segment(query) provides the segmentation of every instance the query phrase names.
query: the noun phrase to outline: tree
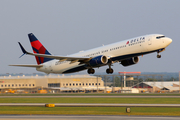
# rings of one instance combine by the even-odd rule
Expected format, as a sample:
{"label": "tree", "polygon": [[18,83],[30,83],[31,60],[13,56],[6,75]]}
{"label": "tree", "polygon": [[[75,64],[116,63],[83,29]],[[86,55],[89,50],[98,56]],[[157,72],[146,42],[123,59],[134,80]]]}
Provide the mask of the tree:
{"label": "tree", "polygon": [[115,83],[115,87],[121,87],[121,82],[122,82],[119,76],[118,78],[117,75],[114,79]]}
{"label": "tree", "polygon": [[153,82],[158,80],[154,78],[147,78],[146,80],[147,82],[151,82],[152,81]]}

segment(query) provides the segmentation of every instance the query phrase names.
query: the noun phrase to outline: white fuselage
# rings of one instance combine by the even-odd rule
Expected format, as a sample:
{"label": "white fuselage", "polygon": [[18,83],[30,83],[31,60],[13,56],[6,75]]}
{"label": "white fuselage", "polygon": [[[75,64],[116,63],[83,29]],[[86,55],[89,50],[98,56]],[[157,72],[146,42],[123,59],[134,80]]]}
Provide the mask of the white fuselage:
{"label": "white fuselage", "polygon": [[[92,49],[77,53],[67,56],[70,57],[74,57],[72,56],[81,57],[93,57],[101,55],[107,56],[109,58],[113,60],[113,62],[119,62],[130,57],[134,57],[153,52],[157,52],[158,50],[166,48],[172,41],[171,39],[167,37],[157,38],[159,36],[164,36],[160,34],[153,34],[151,35],[147,35],[134,38],[122,41],[107,45]],[[39,71],[47,73],[66,73],[66,71],[70,70],[73,72],[77,72],[85,69],[80,68],[82,67],[80,66],[84,66],[84,64],[80,64],[79,66],[79,62],[71,63],[72,62],[68,61],[59,62],[59,60],[51,60],[51,61],[44,63],[43,62],[43,67],[36,69]]]}

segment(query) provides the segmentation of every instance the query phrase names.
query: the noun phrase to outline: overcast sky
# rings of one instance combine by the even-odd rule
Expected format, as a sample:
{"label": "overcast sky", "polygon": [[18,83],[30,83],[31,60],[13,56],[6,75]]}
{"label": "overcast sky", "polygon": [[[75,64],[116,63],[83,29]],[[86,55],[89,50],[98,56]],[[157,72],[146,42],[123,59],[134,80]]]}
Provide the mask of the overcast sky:
{"label": "overcast sky", "polygon": [[[157,53],[148,54],[141,57],[139,63],[128,67],[124,67],[119,64],[114,64],[113,68],[115,73],[122,71],[160,72],[178,72],[180,65],[180,53],[179,55],[180,37],[180,0],[1,0],[0,3],[0,55],[1,59],[0,66],[0,73],[36,73],[36,69],[32,68],[10,67],[9,64],[36,64],[34,57],[26,55],[21,58],[18,57],[22,54],[17,42],[21,42],[26,49],[32,52],[32,49],[27,34],[33,32],[36,36],[48,50],[51,54],[66,56],[78,52],[82,50],[86,50],[115,42],[143,35],[156,33],[163,34],[168,37],[172,38],[173,42],[167,48],[164,52],[161,53],[162,57],[161,59],[156,58]],[[105,72],[107,66],[96,70],[96,72]],[[87,73],[85,71],[79,73]]]}

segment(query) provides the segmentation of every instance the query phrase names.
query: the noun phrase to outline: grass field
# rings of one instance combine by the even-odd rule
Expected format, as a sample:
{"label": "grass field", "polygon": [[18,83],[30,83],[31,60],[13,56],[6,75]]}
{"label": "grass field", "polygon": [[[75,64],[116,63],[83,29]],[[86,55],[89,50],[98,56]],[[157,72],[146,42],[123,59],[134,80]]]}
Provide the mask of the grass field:
{"label": "grass field", "polygon": [[[0,114],[54,114],[69,115],[67,114],[76,115],[147,115],[168,116],[180,116],[180,108],[168,107],[131,107],[131,113],[126,113],[126,108],[124,107],[56,107],[52,108],[40,107],[16,107],[4,106],[0,106]],[[63,97],[57,98],[53,97],[47,98],[48,97],[32,98],[18,98],[18,96],[14,98],[0,98],[0,103],[115,103],[144,104],[180,104],[180,98],[138,98],[140,97],[128,98],[125,97],[121,98],[115,98],[111,97],[105,98],[79,98],[77,97],[73,98]],[[95,94],[91,94],[89,95],[93,95]],[[107,94],[103,94],[101,95],[105,95]],[[79,94],[76,94],[77,95],[79,96]],[[74,95],[76,95],[75,94],[71,94]]]}
{"label": "grass field", "polygon": [[118,103],[141,104],[180,104],[180,98],[0,98],[0,103]]}
{"label": "grass field", "polygon": [[126,113],[126,108],[124,107],[57,107],[53,108],[37,107],[6,107],[2,106],[4,107],[0,107],[0,114],[38,114],[56,114],[69,115],[67,114],[76,115],[149,115],[166,116],[180,116],[180,108],[166,108],[162,107],[158,108],[152,107],[132,107],[131,109],[131,113]]}

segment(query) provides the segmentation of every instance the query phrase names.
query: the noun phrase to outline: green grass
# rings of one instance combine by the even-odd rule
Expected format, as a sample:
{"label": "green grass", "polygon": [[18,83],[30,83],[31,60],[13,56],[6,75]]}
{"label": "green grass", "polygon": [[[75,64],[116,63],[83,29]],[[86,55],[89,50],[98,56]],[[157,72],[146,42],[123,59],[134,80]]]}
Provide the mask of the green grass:
{"label": "green grass", "polygon": [[0,103],[118,103],[141,104],[180,104],[180,98],[0,98]]}
{"label": "green grass", "polygon": [[69,115],[67,114],[76,115],[149,115],[166,116],[180,116],[180,108],[171,108],[161,107],[157,108],[153,107],[132,107],[131,109],[131,113],[126,113],[126,108],[124,107],[56,107],[52,108],[40,107],[9,107],[1,106],[0,109],[0,114],[54,114]]}
{"label": "green grass", "polygon": [[[0,106],[0,114],[50,114],[67,115],[71,114],[72,115],[147,115],[168,116],[180,116],[180,108],[176,107],[131,107],[131,113],[126,113],[126,108],[124,107],[56,107],[52,108],[42,107],[17,107],[4,106]],[[121,98],[111,98],[113,97],[107,98],[91,98],[93,97],[87,98],[80,98],[76,97],[74,98],[62,97],[54,98],[56,97],[48,98],[44,97],[36,98],[18,98],[18,96],[14,98],[0,98],[0,103],[117,103],[138,104],[180,104],[180,98],[170,98],[172,97],[166,98],[138,98],[140,97],[128,98],[125,97]]]}

